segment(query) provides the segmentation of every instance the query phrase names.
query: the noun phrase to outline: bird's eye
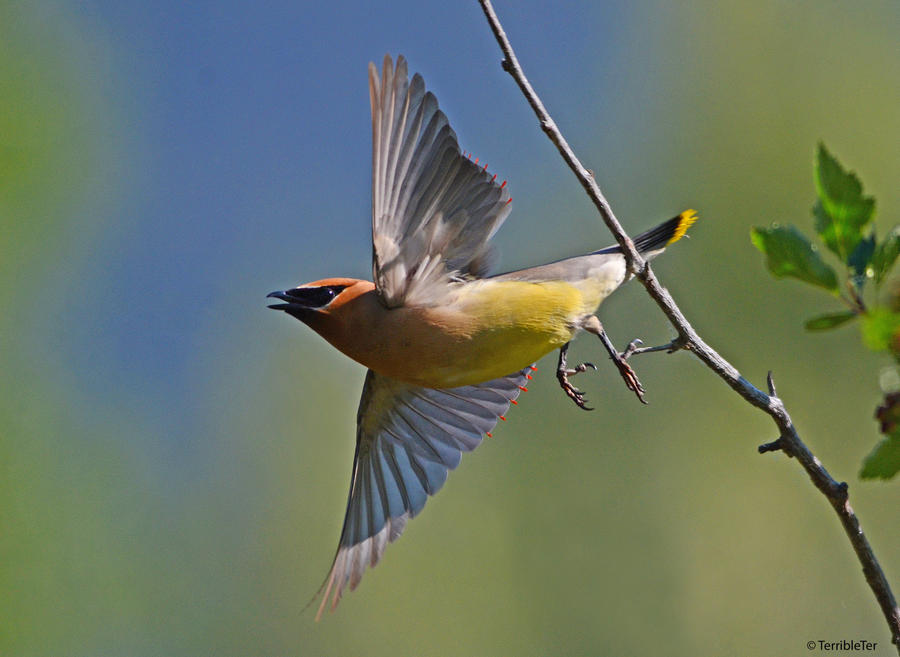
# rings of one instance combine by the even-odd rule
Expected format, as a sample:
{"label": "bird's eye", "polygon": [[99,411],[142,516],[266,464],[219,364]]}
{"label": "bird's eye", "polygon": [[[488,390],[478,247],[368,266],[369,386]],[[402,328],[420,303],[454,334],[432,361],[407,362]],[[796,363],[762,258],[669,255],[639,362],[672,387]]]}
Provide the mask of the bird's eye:
{"label": "bird's eye", "polygon": [[346,287],[342,285],[334,285],[332,286],[327,286],[320,288],[327,293],[329,299],[333,299],[339,295]]}

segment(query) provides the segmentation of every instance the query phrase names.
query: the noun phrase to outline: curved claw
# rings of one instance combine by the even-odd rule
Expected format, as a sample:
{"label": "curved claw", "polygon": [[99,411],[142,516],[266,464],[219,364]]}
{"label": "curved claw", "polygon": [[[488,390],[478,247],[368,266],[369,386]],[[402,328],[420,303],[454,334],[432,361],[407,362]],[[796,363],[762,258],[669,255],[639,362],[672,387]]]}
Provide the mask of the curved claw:
{"label": "curved claw", "polygon": [[569,398],[580,408],[587,411],[596,410],[592,407],[586,406],[586,398],[585,393],[568,383],[562,387]]}
{"label": "curved claw", "polygon": [[635,353],[640,346],[643,345],[643,341],[639,338],[635,338],[627,345],[624,351],[620,356],[624,359],[628,358]]}
{"label": "curved claw", "polygon": [[559,370],[557,376],[561,387],[568,397],[580,408],[588,412],[595,409],[587,406],[585,393],[573,385],[568,380],[568,375],[579,372],[583,372],[586,368],[578,370],[576,367],[576,371],[568,370]]}

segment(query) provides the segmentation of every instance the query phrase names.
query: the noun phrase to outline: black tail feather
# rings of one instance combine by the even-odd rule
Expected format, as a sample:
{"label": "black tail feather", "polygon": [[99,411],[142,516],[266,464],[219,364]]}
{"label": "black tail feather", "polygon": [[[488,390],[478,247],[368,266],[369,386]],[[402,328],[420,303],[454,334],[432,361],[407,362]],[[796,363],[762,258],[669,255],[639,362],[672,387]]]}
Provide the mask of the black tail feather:
{"label": "black tail feather", "polygon": [[[643,254],[661,249],[683,237],[687,230],[696,220],[697,216],[695,210],[688,210],[637,236],[633,240],[635,246],[639,253]],[[621,247],[614,245],[595,252],[593,254],[621,253]]]}

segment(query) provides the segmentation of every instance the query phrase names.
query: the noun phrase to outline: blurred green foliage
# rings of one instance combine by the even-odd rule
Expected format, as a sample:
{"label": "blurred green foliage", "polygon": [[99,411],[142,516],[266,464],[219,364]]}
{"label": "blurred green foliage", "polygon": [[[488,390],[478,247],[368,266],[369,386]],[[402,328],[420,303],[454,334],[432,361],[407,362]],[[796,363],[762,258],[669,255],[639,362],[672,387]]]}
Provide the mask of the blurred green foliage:
{"label": "blurred green foliage", "polygon": [[3,228],[0,235],[0,304],[9,304],[23,276],[37,265],[39,249],[52,249],[57,243],[59,227],[53,220],[59,218],[60,205],[69,202],[89,174],[90,167],[83,167],[94,147],[81,124],[83,105],[79,89],[75,88],[65,62],[46,49],[37,47],[22,16],[28,12],[14,2],[2,2],[0,6],[0,134],[0,217]]}
{"label": "blurred green foliage", "polygon": [[[875,198],[863,194],[862,185],[856,174],[846,171],[821,143],[818,148],[814,171],[818,199],[813,208],[815,230],[828,249],[838,257],[845,270],[845,284],[839,287],[837,273],[822,257],[809,240],[794,226],[755,227],[751,231],[751,241],[767,258],[766,263],[771,273],[777,277],[789,276],[826,289],[844,302],[850,310],[822,315],[808,320],[805,325],[808,330],[821,331],[835,328],[860,317],[863,342],[871,351],[891,353],[900,366],[900,314],[897,299],[879,300],[878,292],[900,254],[900,225],[895,225],[881,242],[877,240],[874,224]],[[882,422],[882,431],[886,436],[866,458],[860,473],[861,478],[892,478],[900,469],[900,432],[895,423]],[[900,404],[893,394],[889,392],[877,413],[878,418],[893,415],[892,404]],[[873,301],[865,301],[868,280],[874,281]]]}
{"label": "blurred green foliage", "polygon": [[62,52],[71,35],[52,23],[42,24],[24,3],[0,2],[0,304],[5,310],[0,315],[0,655],[72,654],[74,647],[92,644],[96,624],[110,622],[112,629],[139,604],[135,588],[126,583],[137,573],[131,564],[137,550],[125,549],[115,539],[118,529],[115,509],[121,500],[136,494],[135,480],[120,467],[129,461],[122,444],[109,439],[117,420],[113,409],[103,408],[104,417],[91,432],[73,422],[73,409],[79,402],[78,388],[69,380],[61,358],[32,323],[36,297],[56,272],[63,272],[88,256],[76,247],[100,220],[100,215],[88,216],[77,229],[71,223],[90,195],[91,180],[106,169],[100,162],[106,143],[101,126],[106,115],[91,96],[94,86],[78,76],[80,61],[67,58]]}

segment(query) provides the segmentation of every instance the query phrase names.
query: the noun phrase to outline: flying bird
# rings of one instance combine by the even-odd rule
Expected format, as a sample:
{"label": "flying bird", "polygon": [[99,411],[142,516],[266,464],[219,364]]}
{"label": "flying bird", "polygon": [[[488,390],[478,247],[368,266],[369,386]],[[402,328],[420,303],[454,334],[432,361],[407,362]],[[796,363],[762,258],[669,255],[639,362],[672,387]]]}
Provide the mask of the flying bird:
{"label": "flying bird", "polygon": [[[592,366],[589,362],[570,369],[565,358],[569,343],[580,330],[600,335],[630,388],[641,396],[640,384],[623,358],[610,346],[595,312],[602,301],[630,276],[619,245],[523,270],[490,276],[491,239],[511,211],[508,187],[460,150],[454,131],[418,73],[409,80],[405,58],[385,56],[380,75],[373,63],[368,66],[373,138],[372,177],[373,281],[331,277],[267,295],[282,302],[268,306],[299,319],[342,352],[368,368],[357,416],[356,446],[343,529],[316,617],[318,621],[330,598],[333,611],[346,588],[355,589],[367,567],[377,565],[386,548],[441,487],[464,453],[473,450],[504,416],[536,369],[533,363],[552,350],[560,349],[557,377],[564,391],[579,407],[586,408],[584,395],[568,379]],[[682,237],[697,215],[689,210],[636,237],[633,243],[647,259]]]}

